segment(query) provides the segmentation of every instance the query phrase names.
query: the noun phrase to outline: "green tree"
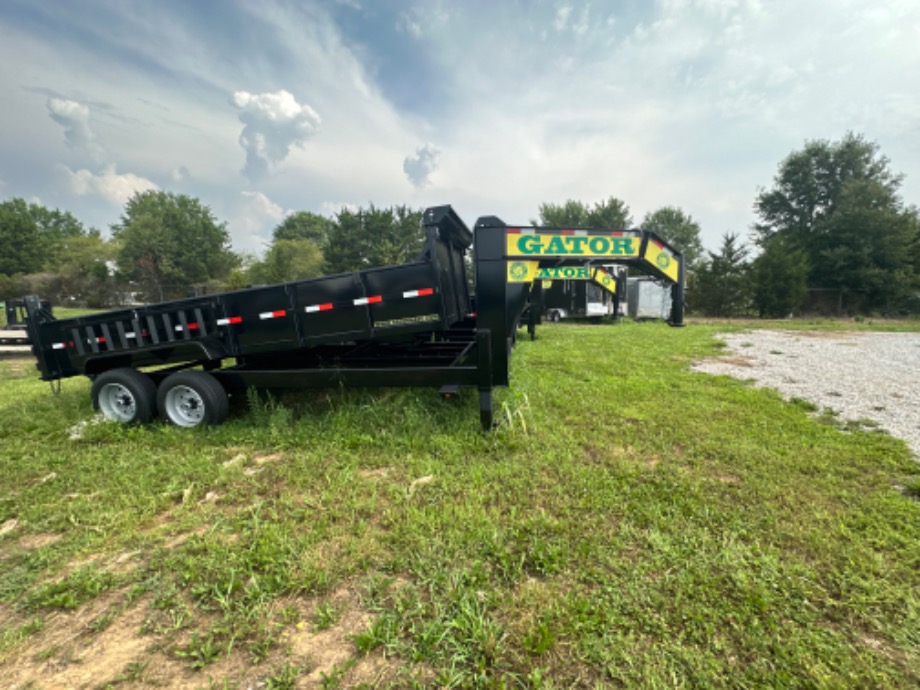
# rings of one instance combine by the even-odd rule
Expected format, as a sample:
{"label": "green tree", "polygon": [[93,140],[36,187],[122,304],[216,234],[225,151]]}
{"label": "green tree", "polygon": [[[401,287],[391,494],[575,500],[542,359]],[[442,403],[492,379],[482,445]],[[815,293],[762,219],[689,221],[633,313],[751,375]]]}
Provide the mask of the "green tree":
{"label": "green tree", "polygon": [[371,205],[366,209],[351,210],[345,207],[337,214],[329,233],[328,243],[325,250],[326,273],[348,272],[367,268],[405,263],[413,260],[420,254],[423,244],[422,211],[402,206],[380,209]]}
{"label": "green tree", "polygon": [[114,271],[114,265],[117,254],[117,248],[114,243],[106,240],[97,229],[92,229],[85,235],[69,238],[62,243],[66,258],[58,269],[61,295],[56,300],[71,302],[90,308],[100,308],[117,304],[121,301],[121,296],[126,286],[124,282]]}
{"label": "green tree", "polygon": [[265,284],[278,283],[323,276],[324,260],[322,251],[316,243],[309,239],[276,239],[267,253],[263,261],[255,263],[250,269],[251,282]]}
{"label": "green tree", "polygon": [[708,258],[697,270],[688,301],[693,309],[710,316],[728,317],[742,315],[748,311],[751,291],[747,258],[750,250],[738,242],[739,235],[726,232],[719,253],[707,252]]}
{"label": "green tree", "polygon": [[754,204],[761,221],[755,227],[755,240],[763,247],[773,236],[779,236],[804,252],[809,262],[809,287],[840,289],[853,309],[894,311],[909,298],[912,285],[916,284],[916,264],[911,251],[917,232],[916,211],[905,207],[898,194],[902,176],[891,171],[888,159],[880,154],[878,145],[849,132],[840,142],[809,141],[802,150],[791,153],[780,165],[772,189],[761,191]]}
{"label": "green tree", "polygon": [[539,221],[530,221],[534,225],[564,228],[600,228],[623,229],[630,227],[632,223],[628,205],[624,202],[612,196],[603,201],[595,203],[592,208],[582,201],[568,200],[563,204],[543,203],[539,207]]}
{"label": "green tree", "polygon": [[703,254],[704,250],[700,236],[701,229],[698,223],[680,209],[672,206],[666,206],[646,214],[642,223],[642,229],[654,232],[683,253],[685,264],[691,270],[695,269]]}
{"label": "green tree", "polygon": [[217,222],[210,209],[195,198],[162,191],[137,192],[128,202],[118,224],[112,226],[113,237],[120,243],[118,265],[125,275],[136,281],[146,299],[156,301],[176,298],[190,294],[193,285],[225,278],[240,260],[231,250],[226,224]]}
{"label": "green tree", "polygon": [[328,218],[319,214],[306,211],[299,211],[286,216],[273,231],[273,241],[284,240],[310,240],[321,248],[326,246],[328,237],[334,223]]}
{"label": "green tree", "polygon": [[45,207],[39,204],[29,203],[19,197],[0,203],[0,274],[12,275],[18,273],[29,274],[44,270],[55,271],[66,255],[64,240],[85,234],[85,228],[71,213]]}
{"label": "green tree", "polygon": [[886,314],[897,313],[907,306],[914,294],[917,283],[916,260],[912,253],[920,236],[917,208],[904,209],[892,204],[878,204],[884,193],[873,180],[851,180],[846,186],[834,215],[827,222],[828,234],[834,239],[822,252],[821,257],[827,270],[826,285],[839,289],[849,312],[879,311]]}
{"label": "green tree", "polygon": [[762,253],[752,263],[751,272],[754,294],[752,298],[761,318],[776,318],[785,317],[797,311],[801,306],[807,290],[808,262],[804,251],[795,247],[792,243],[781,236],[774,236],[765,242]]}

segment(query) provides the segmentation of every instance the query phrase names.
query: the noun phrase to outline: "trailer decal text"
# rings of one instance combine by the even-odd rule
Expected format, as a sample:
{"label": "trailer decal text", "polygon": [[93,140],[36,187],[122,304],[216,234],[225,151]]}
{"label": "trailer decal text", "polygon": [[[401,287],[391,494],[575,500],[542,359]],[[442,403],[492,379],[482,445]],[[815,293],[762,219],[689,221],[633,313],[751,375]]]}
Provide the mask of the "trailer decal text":
{"label": "trailer decal text", "polygon": [[562,233],[542,234],[509,231],[507,235],[507,256],[553,256],[572,257],[577,256],[598,257],[634,258],[639,256],[639,238],[631,235],[627,236],[622,233],[611,233],[607,235],[579,235]]}

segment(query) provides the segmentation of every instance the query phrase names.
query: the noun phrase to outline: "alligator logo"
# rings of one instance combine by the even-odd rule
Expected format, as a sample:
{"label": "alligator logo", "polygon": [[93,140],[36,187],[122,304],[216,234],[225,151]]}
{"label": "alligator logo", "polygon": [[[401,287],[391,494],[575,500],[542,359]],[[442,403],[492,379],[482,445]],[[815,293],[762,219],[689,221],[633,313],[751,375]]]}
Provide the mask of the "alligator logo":
{"label": "alligator logo", "polygon": [[513,279],[517,281],[523,281],[526,277],[528,273],[528,267],[524,262],[516,261],[511,264],[510,269],[510,274]]}
{"label": "alligator logo", "polygon": [[665,270],[670,266],[671,262],[671,258],[666,252],[661,252],[657,257],[655,262],[660,269]]}

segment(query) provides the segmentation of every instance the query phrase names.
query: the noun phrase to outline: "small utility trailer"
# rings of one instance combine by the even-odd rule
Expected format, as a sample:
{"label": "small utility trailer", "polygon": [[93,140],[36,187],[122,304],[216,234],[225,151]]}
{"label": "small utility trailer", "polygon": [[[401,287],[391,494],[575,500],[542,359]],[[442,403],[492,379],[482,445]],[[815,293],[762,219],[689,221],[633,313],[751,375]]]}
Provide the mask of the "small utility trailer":
{"label": "small utility trailer", "polygon": [[[82,374],[92,379],[91,395],[93,406],[109,418],[125,423],[145,423],[158,415],[179,426],[217,425],[228,416],[228,395],[251,387],[284,388],[432,386],[448,397],[466,386],[479,391],[480,420],[484,429],[493,427],[493,388],[509,384],[509,359],[521,318],[533,290],[533,281],[522,280],[517,242],[522,232],[493,217],[480,218],[475,228],[475,294],[470,296],[463,257],[472,244],[474,236],[449,205],[426,209],[423,218],[425,241],[423,255],[411,263],[106,312],[72,319],[56,320],[35,296],[26,297],[27,326],[41,379],[53,382]],[[609,234],[589,246],[640,251],[638,240],[612,243]],[[547,264],[559,264],[559,259],[548,253]]]}
{"label": "small utility trailer", "polygon": [[538,275],[542,280],[543,313],[549,321],[556,322],[568,319],[584,319],[599,320],[604,317],[618,317],[620,295],[625,284],[625,269],[611,266],[605,267],[589,266],[549,268],[542,269]]}
{"label": "small utility trailer", "polygon": [[[20,346],[29,344],[29,339],[25,324],[27,313],[24,299],[15,299],[0,302],[0,306],[5,315],[6,325],[0,325],[0,346],[13,345]],[[52,309],[50,302],[42,300],[42,308],[50,314]]]}

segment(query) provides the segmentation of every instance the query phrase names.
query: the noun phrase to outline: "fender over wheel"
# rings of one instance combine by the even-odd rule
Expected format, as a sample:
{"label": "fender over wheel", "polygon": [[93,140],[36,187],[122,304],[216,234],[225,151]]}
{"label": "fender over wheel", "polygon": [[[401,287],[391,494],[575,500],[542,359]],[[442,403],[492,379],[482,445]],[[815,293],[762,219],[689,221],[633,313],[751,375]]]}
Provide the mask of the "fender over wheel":
{"label": "fender over wheel", "polygon": [[91,400],[94,409],[100,412],[108,419],[124,424],[138,424],[150,422],[156,415],[157,407],[157,394],[155,385],[149,376],[132,368],[119,368],[104,372],[94,379],[91,389]]}
{"label": "fender over wheel", "polygon": [[229,402],[227,393],[214,376],[202,371],[181,371],[170,375],[160,384],[157,396],[157,406],[163,419],[175,425],[183,427],[216,426],[225,421],[229,413]]}

